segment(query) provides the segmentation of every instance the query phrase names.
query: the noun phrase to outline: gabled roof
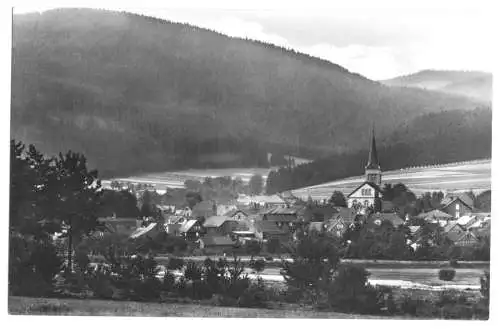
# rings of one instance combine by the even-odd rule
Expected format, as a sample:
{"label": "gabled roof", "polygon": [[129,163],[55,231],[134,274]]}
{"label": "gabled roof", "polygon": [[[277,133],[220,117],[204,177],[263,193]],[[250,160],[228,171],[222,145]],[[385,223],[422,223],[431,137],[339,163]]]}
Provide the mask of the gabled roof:
{"label": "gabled roof", "polygon": [[241,213],[246,216],[248,216],[248,214],[242,210],[238,209],[234,209],[230,210],[223,215],[227,217],[232,217],[236,215],[237,213]]}
{"label": "gabled roof", "polygon": [[458,225],[459,228],[462,229],[462,226],[457,222],[459,221],[450,221],[444,226],[443,227],[443,231],[444,233],[448,233],[451,230],[456,226]]}
{"label": "gabled roof", "polygon": [[429,218],[438,220],[441,219],[447,219],[452,218],[454,217],[440,210],[435,209],[435,210],[430,211],[425,213],[422,213],[417,216],[417,218],[425,219],[429,219]]}
{"label": "gabled roof", "polygon": [[349,224],[354,222],[355,219],[357,214],[355,210],[351,208],[342,207],[338,207],[337,209],[338,213],[333,214],[332,218],[331,219],[335,221],[341,218],[345,221],[344,222]]}
{"label": "gabled roof", "polygon": [[378,193],[383,194],[383,192],[381,188],[377,185],[372,182],[371,182],[366,181],[361,184],[348,195],[347,198],[348,198],[357,191],[361,188],[366,185],[368,185],[376,190]]}
{"label": "gabled roof", "polygon": [[[454,225],[453,227],[449,228],[449,229],[446,233],[446,237],[452,241],[455,242],[459,240],[460,238],[466,231],[464,231],[460,225]],[[459,229],[459,231],[452,229],[456,227],[460,228]]]}
{"label": "gabled roof", "polygon": [[152,223],[145,227],[141,227],[139,228],[130,235],[130,238],[134,239],[144,235],[153,230],[157,225],[157,223]]}
{"label": "gabled roof", "polygon": [[444,200],[451,200],[457,198],[458,198],[470,208],[472,209],[474,207],[474,203],[471,197],[466,193],[450,193],[445,196]]}
{"label": "gabled roof", "polygon": [[203,224],[204,227],[219,227],[223,225],[225,221],[232,221],[231,218],[224,216],[212,216],[208,218],[207,218]]}
{"label": "gabled roof", "polygon": [[403,224],[404,224],[404,220],[400,218],[397,214],[393,213],[375,213],[377,214],[372,214],[368,217],[369,222],[374,222],[378,220],[381,222],[387,221],[391,223],[394,227],[397,227]]}
{"label": "gabled roof", "polygon": [[180,226],[179,232],[184,233],[188,232],[198,221],[196,220],[189,220],[185,222]]}
{"label": "gabled roof", "polygon": [[474,242],[479,242],[478,238],[471,232],[464,232],[458,236],[456,240],[453,241],[456,243],[457,243],[461,242],[465,240],[473,241]]}
{"label": "gabled roof", "polygon": [[447,207],[453,203],[457,201],[461,202],[463,204],[467,207],[472,210],[474,208],[467,203],[460,197],[449,197],[442,200],[442,204],[441,209],[443,209]]}

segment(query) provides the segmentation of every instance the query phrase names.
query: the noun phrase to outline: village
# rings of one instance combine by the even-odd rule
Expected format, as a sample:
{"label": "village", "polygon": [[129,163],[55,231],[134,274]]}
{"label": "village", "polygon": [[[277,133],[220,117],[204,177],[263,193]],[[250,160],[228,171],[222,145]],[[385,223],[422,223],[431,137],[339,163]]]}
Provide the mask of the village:
{"label": "village", "polygon": [[[314,200],[310,197],[306,200],[299,199],[290,192],[279,193],[272,195],[250,195],[240,194],[237,199],[218,203],[212,200],[201,200],[200,196],[191,207],[166,204],[154,204],[156,216],[145,216],[134,218],[112,216],[98,219],[108,232],[127,235],[132,239],[153,238],[159,233],[182,238],[192,246],[192,254],[213,255],[231,255],[236,250],[246,250],[245,246],[257,244],[268,254],[273,254],[280,246],[297,239],[302,234],[327,233],[344,240],[348,244],[352,242],[349,238],[349,232],[362,229],[374,230],[385,225],[395,231],[404,232],[407,247],[414,253],[421,247],[440,243],[428,237],[440,231],[440,237],[447,242],[447,247],[474,250],[486,244],[489,248],[491,214],[476,208],[470,194],[449,192],[442,193],[436,202],[417,214],[405,213],[384,194],[382,171],[379,162],[374,131],[371,138],[369,154],[365,169],[365,181],[345,197],[339,191],[332,191],[332,195],[337,196],[337,200]],[[117,183],[114,189],[121,189]]]}

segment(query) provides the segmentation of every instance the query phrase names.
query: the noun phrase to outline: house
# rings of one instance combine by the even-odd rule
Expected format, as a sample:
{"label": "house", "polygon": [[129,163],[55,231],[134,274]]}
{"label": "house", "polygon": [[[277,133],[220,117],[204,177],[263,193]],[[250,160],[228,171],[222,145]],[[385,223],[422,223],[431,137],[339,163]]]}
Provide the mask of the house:
{"label": "house", "polygon": [[456,246],[465,247],[474,247],[480,244],[480,240],[471,232],[463,232],[456,240],[454,243]]}
{"label": "house", "polygon": [[262,214],[262,221],[269,221],[277,223],[279,227],[286,226],[293,230],[297,229],[298,227],[302,227],[305,223],[303,219],[298,217],[303,207],[294,207],[284,208],[278,207],[280,208],[275,208],[267,211]]}
{"label": "house", "polygon": [[238,210],[236,203],[237,202],[229,202],[231,203],[222,204],[218,204],[217,207],[216,215],[220,216],[225,215],[229,212]]}
{"label": "house", "polygon": [[205,234],[205,230],[201,224],[200,221],[196,220],[189,220],[185,222],[184,222],[179,229],[180,234],[190,241],[195,241],[201,236]]}
{"label": "house", "polygon": [[124,218],[120,217],[118,218],[112,217],[107,218],[98,218],[98,222],[108,227],[108,230],[112,230],[114,233],[130,235],[133,232],[138,228],[142,226],[142,221],[135,218]]}
{"label": "house", "polygon": [[473,207],[469,203],[469,201],[463,201],[464,196],[450,196],[442,200],[442,204],[440,210],[448,214],[457,219],[463,216],[468,213],[472,213]]}
{"label": "house", "polygon": [[446,222],[453,219],[453,216],[452,216],[447,213],[436,209],[431,211],[419,214],[419,215],[415,216],[420,219],[423,219],[428,222],[433,223],[438,223],[442,221]]}
{"label": "house", "polygon": [[231,253],[232,249],[235,245],[235,241],[230,238],[226,236],[218,236],[208,235],[196,240],[199,244],[199,248],[209,252],[221,254],[226,253]]}
{"label": "house", "polygon": [[350,208],[339,207],[337,209],[338,213],[336,213],[328,220],[324,222],[325,226],[325,231],[330,232],[334,234],[339,237],[343,235],[348,228],[353,226],[356,222],[356,220],[361,220],[361,216],[357,214],[354,209]]}
{"label": "house", "polygon": [[178,236],[181,234],[180,229],[182,225],[183,224],[176,224],[178,223],[171,224],[168,223],[164,224],[164,229],[167,234]]}
{"label": "house", "polygon": [[396,214],[394,213],[376,213],[369,216],[367,221],[374,224],[378,226],[382,224],[384,222],[388,222],[392,224],[392,226],[396,228],[404,224],[404,220]]}
{"label": "house", "polygon": [[238,222],[231,219],[231,218],[224,216],[211,216],[204,221],[202,225],[205,229],[207,234],[219,234],[224,235],[228,234],[234,230],[238,228]]}
{"label": "house", "polygon": [[158,223],[153,222],[146,226],[137,228],[130,236],[130,238],[135,239],[141,237],[148,236],[152,237],[158,233],[158,228],[157,230]]}
{"label": "house", "polygon": [[307,226],[307,233],[310,234],[314,232],[321,233],[326,231],[326,223],[322,221],[318,222],[309,222],[309,224]]}
{"label": "house", "polygon": [[276,238],[282,241],[285,241],[291,238],[292,234],[291,230],[288,226],[284,225],[280,226],[277,222],[266,220],[262,220],[260,221],[256,221],[253,228],[255,233],[256,237],[261,240],[267,241],[272,238]]}
{"label": "house", "polygon": [[462,235],[462,234],[466,232],[466,231],[461,225],[456,222],[458,221],[450,221],[447,225],[443,227],[443,231],[445,235],[448,239],[454,243],[456,243]]}
{"label": "house", "polygon": [[286,207],[287,203],[279,196],[277,194],[268,196],[266,195],[248,196],[244,195],[240,195],[237,200],[238,204],[245,205],[243,206],[248,206],[255,209],[260,209],[262,208],[267,209],[275,207]]}
{"label": "house", "polygon": [[225,216],[231,219],[236,221],[240,221],[244,220],[248,218],[248,214],[245,212],[236,208],[236,209],[229,210],[229,211],[223,214],[223,216]]}

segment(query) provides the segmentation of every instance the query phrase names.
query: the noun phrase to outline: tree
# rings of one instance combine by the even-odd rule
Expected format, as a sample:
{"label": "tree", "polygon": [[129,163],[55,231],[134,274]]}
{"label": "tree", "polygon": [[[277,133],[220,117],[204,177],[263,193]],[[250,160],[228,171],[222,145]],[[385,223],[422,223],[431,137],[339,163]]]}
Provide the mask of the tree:
{"label": "tree", "polygon": [[259,195],[262,193],[263,189],[263,185],[264,183],[262,175],[256,174],[250,178],[249,184],[250,192],[253,195]]}
{"label": "tree", "polygon": [[308,298],[315,304],[320,301],[322,294],[329,285],[340,261],[338,241],[325,234],[319,233],[305,236],[289,245],[287,249],[293,261],[289,262],[285,260],[282,263],[282,268],[281,272],[289,289],[289,293],[300,298]]}
{"label": "tree", "polygon": [[202,197],[201,197],[200,193],[194,192],[188,192],[185,197],[188,205],[191,209],[197,204],[203,201]]}
{"label": "tree", "polygon": [[54,170],[51,174],[48,186],[49,194],[52,198],[49,216],[51,222],[60,225],[60,229],[68,239],[67,271],[71,271],[72,265],[73,239],[79,240],[84,236],[92,232],[98,225],[97,216],[100,203],[101,191],[101,185],[97,175],[97,171],[88,171],[86,164],[86,159],[83,155],[69,151],[64,156],[61,152],[55,162]]}
{"label": "tree", "polygon": [[337,207],[347,207],[347,202],[345,197],[343,193],[339,191],[334,191],[328,202],[331,204],[332,204]]}

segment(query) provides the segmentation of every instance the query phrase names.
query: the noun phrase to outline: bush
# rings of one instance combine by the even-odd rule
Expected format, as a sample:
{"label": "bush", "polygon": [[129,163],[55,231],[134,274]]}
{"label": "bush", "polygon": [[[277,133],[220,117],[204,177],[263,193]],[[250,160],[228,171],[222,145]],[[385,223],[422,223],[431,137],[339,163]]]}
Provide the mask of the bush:
{"label": "bush", "polygon": [[268,293],[265,285],[261,278],[259,278],[256,283],[251,283],[249,287],[245,290],[238,300],[238,306],[242,307],[255,308],[266,308],[270,297]]}
{"label": "bush", "polygon": [[254,271],[258,273],[262,272],[265,268],[265,261],[262,259],[260,259],[256,260],[252,259],[249,264],[249,267]]}
{"label": "bush", "polygon": [[439,279],[445,281],[451,281],[454,279],[456,272],[456,270],[454,269],[442,269],[440,270],[439,271]]}
{"label": "bush", "polygon": [[20,295],[38,297],[48,297],[54,294],[55,290],[55,276],[61,271],[63,262],[61,258],[57,255],[57,251],[51,241],[43,240],[28,240],[22,237],[15,236],[11,236],[9,246],[9,293],[13,295]]}
{"label": "bush", "polygon": [[363,266],[348,264],[340,267],[336,275],[335,279],[330,286],[328,292],[328,300],[329,306],[336,310],[347,312],[357,312],[365,314],[371,314],[380,313],[382,308],[385,306],[383,296],[383,291],[367,284],[369,274]]}
{"label": "bush", "polygon": [[327,289],[340,260],[338,249],[337,241],[325,235],[308,235],[289,245],[287,249],[293,260],[293,262],[283,261],[281,273],[285,280],[288,290],[289,295],[296,301],[307,300],[313,304],[317,304],[321,300],[326,289]]}
{"label": "bush", "polygon": [[169,258],[167,268],[169,270],[181,270],[184,265],[184,261],[182,258],[178,258],[172,257],[173,258]]}

